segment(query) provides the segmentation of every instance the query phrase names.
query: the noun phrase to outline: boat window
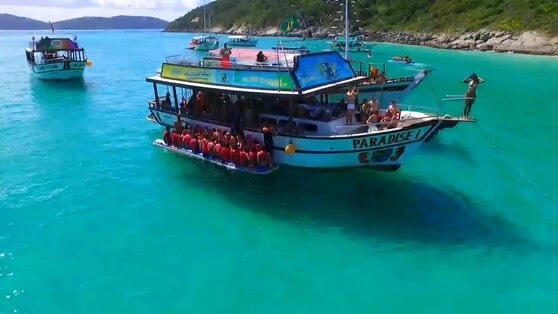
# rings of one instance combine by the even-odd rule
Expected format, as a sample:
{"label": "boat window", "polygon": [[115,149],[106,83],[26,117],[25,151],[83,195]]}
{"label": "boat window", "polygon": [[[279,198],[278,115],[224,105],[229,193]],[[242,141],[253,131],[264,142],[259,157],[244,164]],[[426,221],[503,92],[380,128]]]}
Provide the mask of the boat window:
{"label": "boat window", "polygon": [[300,123],[298,124],[305,128],[303,129],[307,132],[317,132],[318,130],[318,129],[317,125],[309,123]]}

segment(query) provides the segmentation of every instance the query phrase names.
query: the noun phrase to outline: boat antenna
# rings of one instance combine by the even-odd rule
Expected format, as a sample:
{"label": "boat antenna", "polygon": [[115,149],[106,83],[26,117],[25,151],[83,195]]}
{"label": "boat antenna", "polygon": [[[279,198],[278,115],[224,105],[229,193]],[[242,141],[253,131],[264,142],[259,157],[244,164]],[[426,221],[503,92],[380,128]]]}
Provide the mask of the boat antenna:
{"label": "boat antenna", "polygon": [[345,0],[345,59],[348,59],[349,57],[349,0]]}

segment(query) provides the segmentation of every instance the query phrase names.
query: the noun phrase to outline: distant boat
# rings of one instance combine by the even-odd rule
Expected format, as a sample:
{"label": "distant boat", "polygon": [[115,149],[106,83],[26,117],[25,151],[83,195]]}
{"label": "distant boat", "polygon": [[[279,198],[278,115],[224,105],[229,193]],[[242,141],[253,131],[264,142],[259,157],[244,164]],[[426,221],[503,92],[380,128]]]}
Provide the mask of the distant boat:
{"label": "distant boat", "polygon": [[211,35],[206,35],[207,28],[206,25],[206,5],[204,0],[203,13],[204,32],[202,36],[198,36],[194,37],[190,43],[188,48],[200,51],[208,51],[219,48],[219,37]]}
{"label": "distant boat", "polygon": [[79,47],[76,36],[73,40],[66,38],[50,38],[48,36],[37,39],[33,37],[28,49],[25,49],[27,62],[35,77],[45,80],[70,80],[83,78],[83,74],[86,66],[91,66],[92,63],[88,59],[84,48]]}
{"label": "distant boat", "polygon": [[219,38],[215,36],[211,35],[205,35],[201,36],[198,36],[194,37],[190,43],[190,47],[188,48],[200,51],[208,51],[216,49],[219,47]]}
{"label": "distant boat", "polygon": [[256,47],[258,42],[258,39],[254,37],[245,35],[233,35],[228,37],[227,45],[230,47]]}
{"label": "distant boat", "polygon": [[[363,41],[360,36],[354,37],[348,37],[348,52],[370,52],[370,49],[367,43]],[[331,49],[341,52],[345,51],[346,47],[345,46],[345,37],[336,37],[329,43]]]}

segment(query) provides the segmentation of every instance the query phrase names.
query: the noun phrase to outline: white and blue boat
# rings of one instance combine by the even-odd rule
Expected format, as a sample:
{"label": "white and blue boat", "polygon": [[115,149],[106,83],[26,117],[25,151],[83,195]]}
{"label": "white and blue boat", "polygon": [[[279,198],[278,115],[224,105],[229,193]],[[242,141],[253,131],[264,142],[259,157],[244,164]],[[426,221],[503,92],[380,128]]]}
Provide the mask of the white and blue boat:
{"label": "white and blue boat", "polygon": [[34,76],[39,79],[46,80],[69,80],[82,79],[86,67],[92,64],[88,59],[84,48],[79,46],[76,37],[72,40],[68,38],[50,38],[47,36],[37,39],[34,37],[25,51],[28,65]]}
{"label": "white and blue boat", "polygon": [[[271,144],[273,159],[277,165],[320,169],[341,168],[370,168],[387,171],[396,171],[414,154],[423,143],[429,141],[441,130],[454,127],[461,122],[473,122],[467,119],[454,118],[431,109],[421,110],[401,106],[397,117],[389,122],[371,123],[354,120],[351,124],[346,123],[346,104],[331,102],[331,96],[338,95],[339,91],[369,80],[367,76],[359,75],[350,63],[337,52],[330,51],[295,55],[291,62],[283,55],[268,55],[269,66],[261,66],[254,60],[218,66],[213,62],[180,59],[178,63],[170,59],[163,63],[160,74],[145,79],[152,84],[155,98],[148,105],[149,114],[148,119],[162,126],[173,128],[179,117],[182,125],[200,129],[217,130],[233,132],[263,143],[265,138],[260,131],[263,125],[271,126],[276,132]],[[199,109],[198,99],[202,99],[205,109]],[[378,115],[386,117],[388,113],[382,109]]]}

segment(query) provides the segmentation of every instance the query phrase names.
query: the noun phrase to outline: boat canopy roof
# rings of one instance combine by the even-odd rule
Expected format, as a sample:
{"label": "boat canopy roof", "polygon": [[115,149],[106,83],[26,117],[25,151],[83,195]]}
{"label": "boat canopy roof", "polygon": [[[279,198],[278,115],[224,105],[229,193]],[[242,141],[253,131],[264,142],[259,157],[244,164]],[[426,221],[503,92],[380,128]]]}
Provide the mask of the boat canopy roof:
{"label": "boat canopy roof", "polygon": [[335,51],[328,51],[295,56],[293,68],[280,68],[274,67],[254,69],[241,68],[209,67],[190,65],[163,63],[160,76],[147,77],[146,81],[159,84],[185,88],[192,88],[210,90],[219,90],[228,92],[288,96],[316,94],[323,93],[328,90],[341,88],[368,80],[366,76],[358,76],[348,61]]}
{"label": "boat canopy roof", "polygon": [[231,35],[227,37],[230,39],[244,39],[249,38],[252,36],[246,35]]}
{"label": "boat canopy roof", "polygon": [[76,42],[68,38],[51,38],[47,37],[42,37],[38,40],[34,40],[34,51],[56,51],[79,50],[81,49]]}

